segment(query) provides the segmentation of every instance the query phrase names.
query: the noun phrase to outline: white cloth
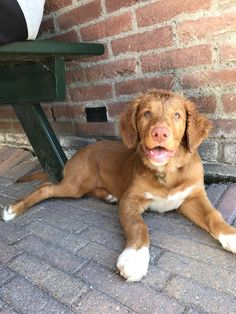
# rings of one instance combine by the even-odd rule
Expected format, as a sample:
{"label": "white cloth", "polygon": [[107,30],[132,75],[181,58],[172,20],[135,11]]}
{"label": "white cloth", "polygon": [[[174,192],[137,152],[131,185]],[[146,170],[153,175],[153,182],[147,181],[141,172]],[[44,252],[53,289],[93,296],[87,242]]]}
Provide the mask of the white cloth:
{"label": "white cloth", "polygon": [[20,6],[25,18],[27,26],[28,32],[28,40],[32,40],[35,39],[38,33],[41,22],[42,21],[44,4],[45,4],[45,0],[17,0]]}

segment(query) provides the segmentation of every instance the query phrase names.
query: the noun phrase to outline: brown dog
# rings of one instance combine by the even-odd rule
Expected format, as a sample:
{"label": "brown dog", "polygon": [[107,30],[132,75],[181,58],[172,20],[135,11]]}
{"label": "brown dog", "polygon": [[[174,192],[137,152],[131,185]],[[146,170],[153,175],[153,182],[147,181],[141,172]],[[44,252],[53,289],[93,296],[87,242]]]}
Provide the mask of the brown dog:
{"label": "brown dog", "polygon": [[159,90],[151,90],[135,99],[121,116],[120,125],[120,130],[124,145],[120,142],[104,141],[90,145],[76,153],[64,168],[64,178],[59,184],[46,184],[22,199],[4,209],[2,217],[6,222],[23,213],[31,206],[45,199],[55,197],[73,197],[78,198],[86,194],[92,195],[109,202],[119,200],[120,214],[120,220],[124,231],[126,243],[125,248],[118,259],[117,266],[121,275],[129,281],[139,281],[147,272],[149,261],[149,233],[141,215],[147,208],[160,212],[170,211],[175,209],[190,219],[217,239],[226,250],[236,253],[236,229],[226,223],[219,212],[213,208],[208,199],[204,188],[202,163],[196,150],[208,133],[211,126],[207,118],[198,113],[194,104],[183,97],[167,91]]}

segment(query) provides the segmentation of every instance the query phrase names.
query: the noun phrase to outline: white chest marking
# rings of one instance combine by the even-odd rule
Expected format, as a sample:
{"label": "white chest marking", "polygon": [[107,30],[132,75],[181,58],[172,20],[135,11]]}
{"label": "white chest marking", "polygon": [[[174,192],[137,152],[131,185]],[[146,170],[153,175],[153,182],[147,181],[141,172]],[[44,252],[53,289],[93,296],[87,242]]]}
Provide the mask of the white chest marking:
{"label": "white chest marking", "polygon": [[192,192],[194,187],[190,186],[184,190],[175,194],[170,195],[166,198],[163,198],[152,194],[148,192],[145,192],[144,195],[145,198],[150,200],[151,201],[147,208],[149,208],[154,211],[158,211],[160,213],[173,210],[179,208],[180,206],[183,202],[186,197]]}

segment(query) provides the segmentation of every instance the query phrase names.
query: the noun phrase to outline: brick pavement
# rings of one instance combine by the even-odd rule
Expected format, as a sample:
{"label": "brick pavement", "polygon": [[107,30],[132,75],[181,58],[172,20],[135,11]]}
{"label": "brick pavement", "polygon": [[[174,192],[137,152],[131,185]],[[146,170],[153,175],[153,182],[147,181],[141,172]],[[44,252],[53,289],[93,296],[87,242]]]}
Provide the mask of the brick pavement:
{"label": "brick pavement", "polygon": [[[111,205],[89,198],[78,200],[49,200],[43,202],[12,222],[6,223],[0,220],[0,313],[30,313],[89,313],[93,314],[106,313],[182,313],[186,314],[209,313],[236,313],[236,256],[223,250],[216,241],[189,221],[174,212],[163,214],[146,212],[143,216],[149,227],[151,236],[151,261],[148,274],[140,283],[126,283],[116,272],[115,263],[123,244],[122,234],[118,219],[117,206]],[[236,225],[236,184],[228,185],[213,185],[208,186],[208,194],[212,202],[232,225]],[[33,189],[30,184],[21,184],[15,185],[8,179],[0,177],[0,185],[1,207]]]}

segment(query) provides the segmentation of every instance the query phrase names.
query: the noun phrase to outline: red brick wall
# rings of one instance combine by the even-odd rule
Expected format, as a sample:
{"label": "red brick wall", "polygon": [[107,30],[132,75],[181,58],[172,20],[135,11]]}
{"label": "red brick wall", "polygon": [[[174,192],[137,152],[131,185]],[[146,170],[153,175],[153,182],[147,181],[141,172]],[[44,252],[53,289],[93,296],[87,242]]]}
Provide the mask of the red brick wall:
{"label": "red brick wall", "polygon": [[[140,92],[152,87],[170,89],[183,93],[194,100],[198,105],[201,111],[207,114],[213,121],[215,126],[210,139],[203,147],[206,158],[211,160],[232,163],[236,163],[236,65],[236,9],[235,0],[155,0],[146,1],[138,0],[47,0],[44,19],[41,30],[41,37],[62,40],[90,42],[100,42],[104,44],[106,49],[105,54],[100,57],[85,58],[67,64],[67,98],[65,103],[44,105],[57,133],[78,136],[109,136],[118,135],[117,118],[120,112],[131,99]],[[108,114],[108,123],[87,123],[83,108],[93,106],[106,106]],[[1,116],[1,128],[18,131],[19,127],[9,108],[5,108]]]}

